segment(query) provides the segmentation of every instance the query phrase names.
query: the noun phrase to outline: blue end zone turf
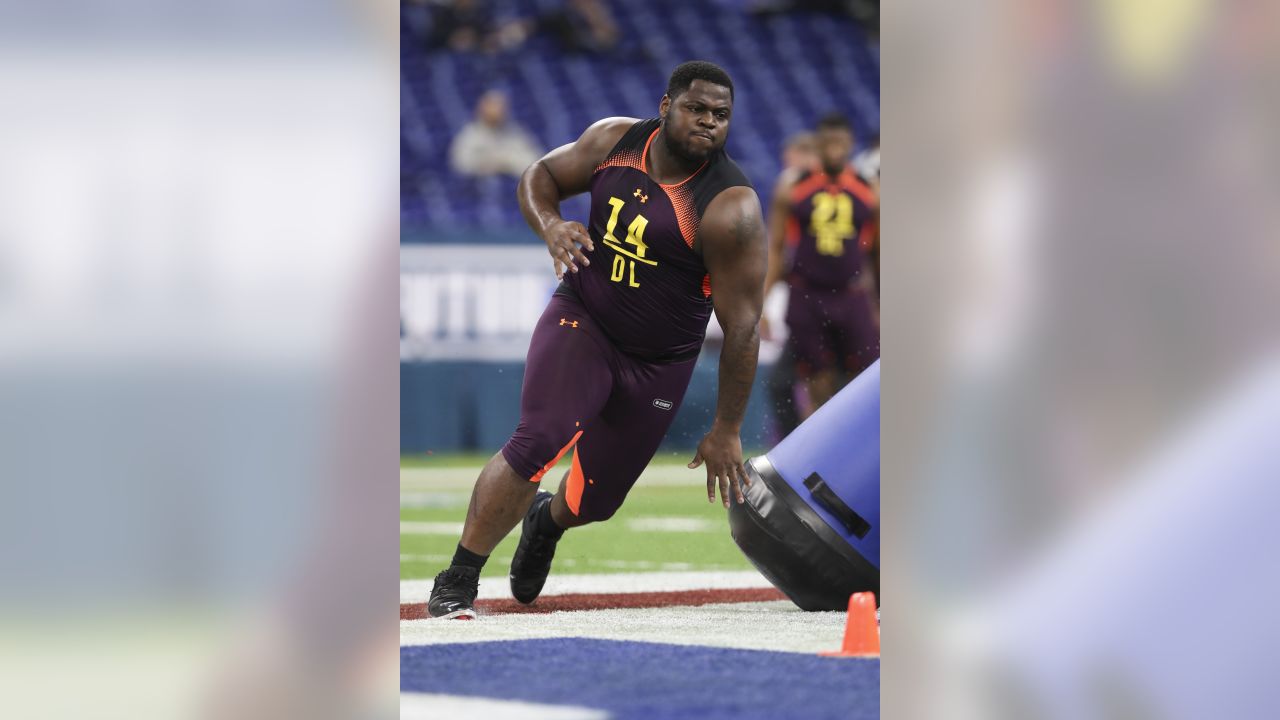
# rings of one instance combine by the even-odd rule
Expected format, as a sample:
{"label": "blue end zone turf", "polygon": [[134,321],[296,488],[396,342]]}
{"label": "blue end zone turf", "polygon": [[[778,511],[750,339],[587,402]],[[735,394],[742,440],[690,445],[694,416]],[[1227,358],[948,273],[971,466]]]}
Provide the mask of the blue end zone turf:
{"label": "blue end zone turf", "polygon": [[879,720],[879,660],[828,658],[803,654],[604,640],[561,638],[401,647],[401,690],[592,707],[609,711],[615,718],[645,720],[656,718],[726,719],[827,718],[843,720]]}

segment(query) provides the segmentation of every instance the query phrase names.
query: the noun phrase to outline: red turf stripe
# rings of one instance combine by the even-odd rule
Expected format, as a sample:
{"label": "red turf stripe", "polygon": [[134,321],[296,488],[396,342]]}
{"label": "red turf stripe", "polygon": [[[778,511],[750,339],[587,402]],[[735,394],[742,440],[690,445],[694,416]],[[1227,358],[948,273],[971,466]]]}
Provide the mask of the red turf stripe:
{"label": "red turf stripe", "polygon": [[[595,594],[569,594],[540,597],[533,605],[523,605],[512,599],[490,599],[477,601],[475,606],[479,615],[491,615],[586,610],[665,607],[670,606],[693,606],[718,603],[755,602],[782,600],[786,596],[774,588],[747,588],[743,589],[712,589],[660,592]],[[426,603],[409,603],[400,605],[400,620],[428,618]]]}

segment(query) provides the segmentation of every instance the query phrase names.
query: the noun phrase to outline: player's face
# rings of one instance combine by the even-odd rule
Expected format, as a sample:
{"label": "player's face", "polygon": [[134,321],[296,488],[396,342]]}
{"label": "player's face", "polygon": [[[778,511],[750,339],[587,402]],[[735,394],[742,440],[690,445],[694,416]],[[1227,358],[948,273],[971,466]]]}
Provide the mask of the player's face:
{"label": "player's face", "polygon": [[789,168],[816,169],[820,164],[814,144],[812,141],[793,144],[784,150],[782,159],[784,167]]}
{"label": "player's face", "polygon": [[664,96],[659,110],[664,119],[664,134],[673,153],[690,160],[701,161],[725,145],[732,111],[732,103],[729,88],[702,80],[694,80],[686,91],[673,98]]}
{"label": "player's face", "polygon": [[817,149],[823,168],[829,172],[837,172],[847,164],[853,148],[853,136],[849,130],[841,128],[822,128],[817,133]]}

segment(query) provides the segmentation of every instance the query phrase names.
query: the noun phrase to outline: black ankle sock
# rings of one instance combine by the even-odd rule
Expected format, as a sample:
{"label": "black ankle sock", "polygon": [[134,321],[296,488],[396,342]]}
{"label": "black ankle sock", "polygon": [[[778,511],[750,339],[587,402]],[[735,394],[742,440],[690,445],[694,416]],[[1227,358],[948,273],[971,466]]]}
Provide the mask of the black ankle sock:
{"label": "black ankle sock", "polygon": [[482,569],[489,556],[481,556],[466,549],[458,543],[451,565],[474,568],[478,570]]}
{"label": "black ankle sock", "polygon": [[539,535],[551,537],[557,539],[562,536],[565,530],[555,523],[551,513],[551,502],[545,502],[540,508],[535,516],[535,528]]}

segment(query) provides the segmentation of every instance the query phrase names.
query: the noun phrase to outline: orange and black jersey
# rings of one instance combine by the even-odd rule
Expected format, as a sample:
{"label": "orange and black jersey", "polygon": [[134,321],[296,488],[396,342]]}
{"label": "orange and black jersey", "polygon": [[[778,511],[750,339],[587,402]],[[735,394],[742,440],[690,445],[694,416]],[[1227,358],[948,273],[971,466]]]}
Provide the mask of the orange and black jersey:
{"label": "orange and black jersey", "polygon": [[833,177],[821,171],[805,173],[790,190],[787,237],[794,249],[790,274],[793,282],[807,287],[819,289],[837,289],[853,285],[864,268],[864,254],[871,251],[877,217],[877,203],[872,190],[847,166],[839,175]]}
{"label": "orange and black jersey", "polygon": [[574,292],[598,324],[620,350],[640,358],[660,362],[678,361],[698,354],[712,309],[710,281],[701,257],[693,248],[703,213],[719,193],[733,186],[751,186],[745,175],[722,149],[713,154],[690,177],[669,186],[651,180],[647,170],[650,146],[660,130],[659,118],[635,122],[597,167],[591,181],[591,209],[587,227],[595,246],[590,265],[565,276],[565,286]]}

